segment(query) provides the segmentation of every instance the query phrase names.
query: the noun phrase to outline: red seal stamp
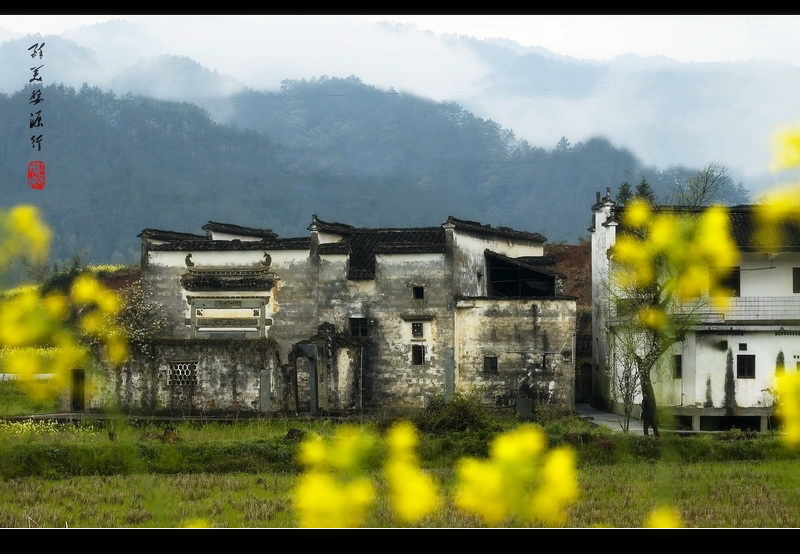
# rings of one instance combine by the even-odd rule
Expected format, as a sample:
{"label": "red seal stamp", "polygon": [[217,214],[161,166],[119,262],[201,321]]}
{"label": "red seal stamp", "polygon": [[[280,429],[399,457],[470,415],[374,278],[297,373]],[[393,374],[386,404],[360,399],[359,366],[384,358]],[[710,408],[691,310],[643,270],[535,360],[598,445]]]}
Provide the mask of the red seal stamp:
{"label": "red seal stamp", "polygon": [[45,185],[46,172],[45,171],[45,165],[43,161],[31,161],[28,165],[27,175],[28,177],[28,186],[33,189],[40,190],[44,189]]}

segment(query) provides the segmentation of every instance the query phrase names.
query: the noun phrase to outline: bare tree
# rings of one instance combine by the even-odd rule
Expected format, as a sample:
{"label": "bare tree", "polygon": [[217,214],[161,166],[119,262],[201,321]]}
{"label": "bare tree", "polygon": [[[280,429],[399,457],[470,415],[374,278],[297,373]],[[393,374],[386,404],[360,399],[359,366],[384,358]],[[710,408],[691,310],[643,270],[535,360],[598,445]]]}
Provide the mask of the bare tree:
{"label": "bare tree", "polygon": [[627,322],[626,324],[615,326],[610,333],[613,346],[609,351],[610,359],[606,365],[611,389],[611,399],[615,406],[620,406],[622,411],[619,422],[623,432],[628,432],[637,397],[641,392],[641,380],[635,362],[635,355],[639,349],[641,336],[639,329]]}
{"label": "bare tree", "polygon": [[715,202],[747,201],[748,195],[741,183],[735,185],[727,167],[716,162],[712,162],[700,170],[692,177],[687,177],[676,189],[673,195],[672,204],[697,207],[708,205]]}

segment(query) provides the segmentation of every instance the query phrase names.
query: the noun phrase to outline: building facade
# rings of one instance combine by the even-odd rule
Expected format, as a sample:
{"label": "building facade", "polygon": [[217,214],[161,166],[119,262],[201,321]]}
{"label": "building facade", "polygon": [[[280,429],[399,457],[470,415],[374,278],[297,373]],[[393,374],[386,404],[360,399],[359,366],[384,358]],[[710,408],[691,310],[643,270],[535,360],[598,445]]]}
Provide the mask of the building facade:
{"label": "building facade", "polygon": [[[712,302],[700,302],[695,305],[692,321],[683,338],[661,357],[659,364],[651,375],[659,404],[668,407],[681,427],[698,431],[730,428],[768,430],[772,421],[774,375],[779,371],[796,371],[800,366],[800,234],[789,224],[775,251],[767,252],[756,244],[756,206],[745,205],[728,208],[732,234],[739,251],[739,266],[726,269],[726,286],[731,295],[727,309],[716,308]],[[614,342],[615,315],[605,296],[613,263],[609,255],[618,233],[625,232],[620,222],[624,207],[618,207],[608,192],[593,205],[592,236],[593,329],[594,350],[593,404],[621,411],[621,406],[614,405],[612,390],[613,376],[623,369]],[[698,209],[683,208],[687,215]]]}
{"label": "building facade", "polygon": [[306,238],[281,238],[271,231],[209,221],[202,235],[147,229],[142,232],[142,276],[153,297],[163,308],[170,322],[160,338],[135,347],[130,364],[112,376],[93,401],[99,405],[113,398],[126,410],[152,412],[210,413],[216,411],[338,413],[379,409],[423,408],[436,396],[447,398],[457,392],[476,392],[487,405],[511,407],[544,403],[573,407],[576,300],[562,294],[562,277],[543,254],[544,236],[452,218],[437,227],[369,229],[322,221],[314,215]]}

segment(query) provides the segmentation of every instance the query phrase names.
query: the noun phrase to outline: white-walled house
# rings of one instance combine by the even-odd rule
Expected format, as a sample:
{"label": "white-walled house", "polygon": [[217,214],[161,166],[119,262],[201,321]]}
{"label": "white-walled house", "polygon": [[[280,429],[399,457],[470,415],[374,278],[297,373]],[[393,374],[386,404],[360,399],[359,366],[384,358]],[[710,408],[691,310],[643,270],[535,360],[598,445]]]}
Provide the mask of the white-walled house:
{"label": "white-walled house", "polygon": [[[800,234],[791,225],[775,252],[768,253],[754,244],[756,206],[742,205],[728,208],[733,238],[739,250],[739,266],[730,269],[724,285],[732,291],[728,309],[723,310],[708,302],[701,302],[683,339],[663,355],[651,376],[659,405],[670,409],[681,426],[695,430],[713,430],[734,427],[742,429],[768,430],[772,416],[774,376],[780,364],[787,371],[796,371],[800,365]],[[593,343],[594,348],[593,403],[606,408],[619,409],[611,400],[611,377],[620,367],[615,354],[611,330],[615,321],[604,295],[613,263],[608,254],[621,230],[621,217],[624,207],[617,206],[608,191],[602,199],[599,192],[593,208],[592,239]],[[698,209],[667,207],[665,209],[693,212]]]}

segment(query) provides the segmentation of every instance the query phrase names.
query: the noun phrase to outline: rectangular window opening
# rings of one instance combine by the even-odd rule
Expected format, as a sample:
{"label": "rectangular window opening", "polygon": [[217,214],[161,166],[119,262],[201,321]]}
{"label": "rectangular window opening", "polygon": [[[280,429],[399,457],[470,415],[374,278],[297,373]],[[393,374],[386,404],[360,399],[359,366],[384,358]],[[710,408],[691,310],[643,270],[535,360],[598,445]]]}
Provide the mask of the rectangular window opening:
{"label": "rectangular window opening", "polygon": [[682,379],[682,355],[678,354],[673,356],[673,374],[675,379]]}
{"label": "rectangular window opening", "polygon": [[423,338],[424,334],[423,333],[423,323],[421,322],[412,322],[412,337],[415,338]]}
{"label": "rectangular window opening", "polygon": [[793,270],[793,293],[800,293],[800,267],[794,267]]}
{"label": "rectangular window opening", "polygon": [[355,337],[360,336],[365,337],[369,335],[368,328],[368,322],[367,318],[349,318],[350,335]]}
{"label": "rectangular window opening", "polygon": [[485,356],[483,360],[483,371],[486,373],[498,373],[498,358],[495,356]]}
{"label": "rectangular window opening", "polygon": [[426,347],[423,345],[412,345],[412,365],[424,365],[426,358]]}
{"label": "rectangular window opening", "polygon": [[737,356],[737,378],[744,379],[755,379],[755,355],[749,354],[747,355],[741,354]]}
{"label": "rectangular window opening", "polygon": [[424,293],[424,287],[422,286],[414,286],[413,289],[413,298],[416,299],[424,299],[425,294]]}

